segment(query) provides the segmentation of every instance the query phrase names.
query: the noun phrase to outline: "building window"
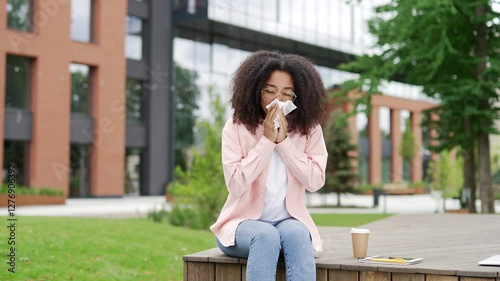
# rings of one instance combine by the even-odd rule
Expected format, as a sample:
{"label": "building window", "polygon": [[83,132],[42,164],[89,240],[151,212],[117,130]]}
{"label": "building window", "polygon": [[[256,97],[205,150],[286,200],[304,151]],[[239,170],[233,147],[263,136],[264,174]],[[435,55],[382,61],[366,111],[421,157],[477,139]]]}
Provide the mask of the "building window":
{"label": "building window", "polygon": [[133,79],[127,79],[126,84],[126,115],[128,121],[138,121],[138,122],[142,121],[142,104],[143,90],[142,81]]}
{"label": "building window", "polygon": [[360,184],[368,184],[370,180],[369,177],[369,153],[370,155],[368,132],[368,119],[366,113],[359,111],[366,109],[366,105],[359,105],[357,109],[358,113],[356,115],[356,123],[358,134],[358,178]]}
{"label": "building window", "polygon": [[29,154],[28,151],[29,147],[27,143],[23,141],[4,140],[4,145],[3,170],[3,182],[7,182],[7,176],[12,174],[8,171],[14,168],[15,172],[15,178],[16,184],[21,185],[28,186],[27,177],[27,169],[29,161],[27,159]]}
{"label": "building window", "polygon": [[88,197],[91,195],[90,190],[90,186],[91,156],[91,146],[87,145],[79,144],[71,144],[70,159],[70,188],[69,197]]}
{"label": "building window", "polygon": [[133,16],[127,16],[127,23],[126,21],[127,30],[125,46],[125,55],[127,59],[141,60],[143,57],[143,22],[141,18]]}
{"label": "building window", "polygon": [[10,29],[14,29],[23,31],[28,32],[32,32],[32,19],[33,11],[32,13],[33,7],[32,0],[7,0],[7,27]]}
{"label": "building window", "polygon": [[70,64],[71,80],[71,113],[81,113],[90,114],[91,110],[91,76],[90,78],[91,71],[90,67],[86,65],[76,64]]}
{"label": "building window", "polygon": [[84,42],[93,42],[93,0],[71,0],[71,39],[75,41]]}
{"label": "building window", "polygon": [[391,166],[392,154],[391,126],[390,119],[390,109],[387,107],[379,107],[379,124],[381,136],[382,144],[380,148],[382,151],[382,183],[387,183],[392,182]]}
{"label": "building window", "polygon": [[16,108],[29,109],[30,105],[31,82],[32,70],[32,60],[29,58],[19,56],[7,55],[6,74],[6,87],[5,108]]}
{"label": "building window", "polygon": [[143,149],[139,148],[135,148],[128,147],[126,148],[125,167],[125,193],[128,195],[140,195],[141,185],[141,180],[142,168],[141,170],[142,162],[142,155]]}

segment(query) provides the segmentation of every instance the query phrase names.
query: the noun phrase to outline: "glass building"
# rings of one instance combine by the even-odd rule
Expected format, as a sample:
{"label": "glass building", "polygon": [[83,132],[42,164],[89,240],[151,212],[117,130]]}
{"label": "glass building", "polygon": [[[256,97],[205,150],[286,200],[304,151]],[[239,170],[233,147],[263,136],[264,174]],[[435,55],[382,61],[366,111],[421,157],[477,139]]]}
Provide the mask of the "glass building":
{"label": "glass building", "polygon": [[[352,60],[355,56],[376,52],[371,46],[375,42],[367,30],[366,21],[374,15],[374,7],[381,4],[382,0],[366,1],[320,0],[251,0],[230,1],[226,0],[215,0],[211,1],[179,1],[173,6],[174,20],[173,61],[179,66],[196,72],[198,77],[196,83],[201,93],[196,114],[197,118],[210,118],[208,106],[208,87],[213,85],[224,100],[230,100],[229,85],[231,76],[245,57],[254,51],[264,49],[300,54],[311,60],[315,65],[323,80],[325,87],[331,88],[357,76],[356,74],[338,70],[339,64]],[[422,181],[424,169],[424,145],[412,164],[400,158],[399,145],[407,121],[412,113],[414,117],[411,122],[421,125],[421,111],[433,105],[432,101],[421,93],[421,88],[394,81],[382,86],[383,94],[393,98],[373,107],[377,118],[371,118],[359,113],[352,121],[351,132],[358,145],[358,168],[361,183],[376,184],[398,181]],[[408,104],[410,100],[419,105],[414,107]],[[420,130],[418,130],[420,142],[423,138]],[[183,95],[178,90],[175,95]],[[375,124],[368,121],[378,120]]]}
{"label": "glass building", "polygon": [[[314,63],[328,89],[357,75],[338,70],[339,64],[350,61],[358,55],[378,51],[370,47],[374,41],[367,32],[366,20],[373,16],[373,8],[381,1],[307,0],[133,0],[123,1],[89,0],[54,1],[45,6],[42,1],[8,0],[3,13],[6,29],[0,29],[0,36],[9,42],[0,46],[0,124],[5,124],[0,133],[3,144],[0,148],[0,159],[5,180],[7,166],[15,163],[18,183],[31,188],[47,187],[63,190],[70,197],[112,197],[128,195],[162,195],[172,178],[175,165],[183,165],[182,161],[190,147],[197,144],[195,125],[198,120],[209,118],[209,87],[228,102],[230,77],[244,58],[253,51],[266,49],[303,55]],[[371,116],[359,115],[351,119],[350,126],[354,142],[358,143],[358,168],[361,183],[377,183],[406,180],[417,181],[422,178],[425,149],[410,163],[404,163],[397,150],[403,132],[410,129],[422,143],[421,111],[433,104],[422,95],[420,88],[398,82],[392,82],[383,86],[383,96],[373,98]]]}

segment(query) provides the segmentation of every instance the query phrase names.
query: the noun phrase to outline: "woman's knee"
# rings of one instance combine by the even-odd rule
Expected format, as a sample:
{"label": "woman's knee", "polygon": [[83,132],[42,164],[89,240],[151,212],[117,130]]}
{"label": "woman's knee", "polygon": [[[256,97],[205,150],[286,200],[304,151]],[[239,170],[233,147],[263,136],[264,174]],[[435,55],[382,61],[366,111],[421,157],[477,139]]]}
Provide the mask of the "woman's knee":
{"label": "woman's knee", "polygon": [[297,220],[293,219],[289,219],[289,220],[284,221],[276,226],[278,230],[280,233],[281,237],[292,237],[296,239],[303,239],[310,240],[310,233],[306,225],[303,223]]}

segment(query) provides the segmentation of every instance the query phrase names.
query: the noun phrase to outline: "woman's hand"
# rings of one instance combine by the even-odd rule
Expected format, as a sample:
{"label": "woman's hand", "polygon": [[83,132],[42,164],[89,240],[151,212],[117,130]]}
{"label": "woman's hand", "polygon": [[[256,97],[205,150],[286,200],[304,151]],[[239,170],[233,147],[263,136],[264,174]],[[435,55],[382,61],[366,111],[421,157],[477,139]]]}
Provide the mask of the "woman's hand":
{"label": "woman's hand", "polygon": [[277,104],[274,104],[268,111],[264,120],[264,136],[274,143],[276,143],[278,135],[278,130],[274,128],[274,121],[281,110],[279,108]]}
{"label": "woman's hand", "polygon": [[280,108],[278,115],[280,127],[278,130],[277,139],[276,138],[276,143],[279,143],[286,139],[288,130],[288,124],[286,119],[283,113]]}

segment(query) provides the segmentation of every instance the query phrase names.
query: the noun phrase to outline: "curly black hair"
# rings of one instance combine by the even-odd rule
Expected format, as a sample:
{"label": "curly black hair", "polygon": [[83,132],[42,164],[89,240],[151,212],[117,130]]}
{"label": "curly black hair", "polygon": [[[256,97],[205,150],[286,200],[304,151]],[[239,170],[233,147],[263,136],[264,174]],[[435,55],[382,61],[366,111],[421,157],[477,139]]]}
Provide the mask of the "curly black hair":
{"label": "curly black hair", "polygon": [[261,91],[272,72],[278,70],[289,74],[293,80],[294,91],[298,97],[294,102],[298,108],[285,117],[287,118],[289,131],[298,131],[303,135],[307,135],[312,128],[318,124],[322,124],[326,121],[328,104],[326,91],[320,76],[311,62],[307,59],[301,56],[293,54],[285,54],[275,51],[257,51],[246,58],[233,75],[231,83],[231,87],[232,97],[230,101],[231,105],[234,110],[233,118],[233,122],[240,124],[244,124],[247,129],[254,133],[265,115],[260,105]]}

